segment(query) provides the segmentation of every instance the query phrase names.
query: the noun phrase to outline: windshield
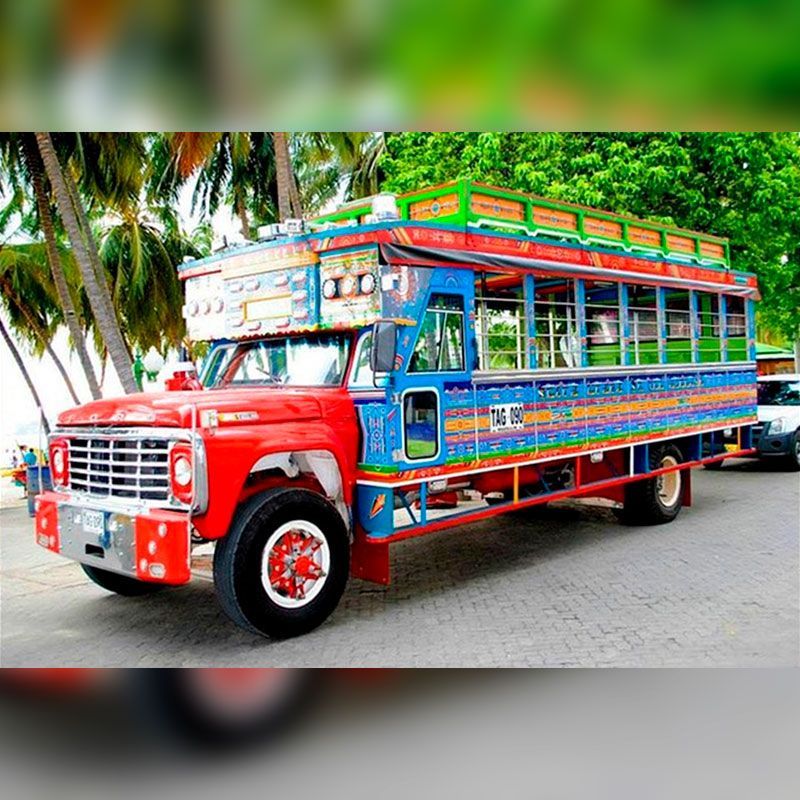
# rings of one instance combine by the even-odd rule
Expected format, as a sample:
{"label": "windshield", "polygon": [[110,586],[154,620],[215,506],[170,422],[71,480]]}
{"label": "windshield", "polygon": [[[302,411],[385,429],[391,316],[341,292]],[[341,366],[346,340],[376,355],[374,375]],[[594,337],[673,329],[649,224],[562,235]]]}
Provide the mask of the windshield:
{"label": "windshield", "polygon": [[800,381],[763,381],[758,383],[758,405],[764,405],[791,406],[800,406]]}
{"label": "windshield", "polygon": [[351,338],[346,334],[318,334],[280,339],[245,342],[230,346],[227,357],[212,383],[212,388],[259,385],[330,386],[340,386],[345,373]]}

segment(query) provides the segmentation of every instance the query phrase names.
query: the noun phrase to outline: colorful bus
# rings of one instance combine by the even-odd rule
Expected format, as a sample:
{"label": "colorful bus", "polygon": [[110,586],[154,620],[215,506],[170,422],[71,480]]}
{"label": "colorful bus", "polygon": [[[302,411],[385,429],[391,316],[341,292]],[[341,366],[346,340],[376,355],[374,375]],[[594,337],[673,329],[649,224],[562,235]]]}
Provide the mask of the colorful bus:
{"label": "colorful bus", "polygon": [[669,522],[691,501],[690,467],[753,452],[751,426],[756,420],[754,317],[756,277],[730,269],[728,243],[716,237],[461,180],[399,197],[385,195],[353,203],[330,215],[261,229],[259,242],[224,248],[212,256],[180,265],[188,335],[213,344],[199,380],[172,379],[169,392],[98,401],[63,413],[50,443],[54,489],[37,498],[36,537],[41,545],[82,563],[90,578],[111,591],[137,595],[190,580],[193,548],[214,541],[213,576],[221,604],[233,621],[256,633],[280,638],[310,631],[332,614],[350,575],[388,585],[390,543],[574,495],[611,500],[623,521],[636,525]]}

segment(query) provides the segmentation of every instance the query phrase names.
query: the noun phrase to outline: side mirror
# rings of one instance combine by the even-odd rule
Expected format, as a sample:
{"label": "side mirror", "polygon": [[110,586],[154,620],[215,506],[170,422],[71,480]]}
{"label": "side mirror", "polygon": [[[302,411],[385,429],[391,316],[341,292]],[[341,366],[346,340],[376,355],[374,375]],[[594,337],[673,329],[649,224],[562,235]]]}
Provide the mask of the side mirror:
{"label": "side mirror", "polygon": [[370,366],[374,375],[390,373],[394,367],[397,344],[397,324],[393,321],[380,321],[373,323],[370,356]]}

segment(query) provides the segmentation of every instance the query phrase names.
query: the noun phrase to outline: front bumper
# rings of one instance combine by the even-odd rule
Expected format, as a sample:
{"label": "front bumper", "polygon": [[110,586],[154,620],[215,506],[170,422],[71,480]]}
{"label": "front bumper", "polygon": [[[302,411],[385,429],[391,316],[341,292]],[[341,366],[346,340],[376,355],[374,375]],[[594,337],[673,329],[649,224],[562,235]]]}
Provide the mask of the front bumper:
{"label": "front bumper", "polygon": [[770,434],[768,425],[760,431],[754,443],[757,448],[760,456],[779,456],[786,455],[792,452],[794,437],[794,431],[789,431],[778,434]]}
{"label": "front bumper", "polygon": [[188,582],[191,576],[190,569],[191,541],[189,516],[185,513],[156,509],[141,509],[109,510],[96,502],[88,501],[63,493],[49,491],[37,496],[35,503],[35,533],[37,544],[51,551],[84,564],[118,573],[144,581],[174,585]]}

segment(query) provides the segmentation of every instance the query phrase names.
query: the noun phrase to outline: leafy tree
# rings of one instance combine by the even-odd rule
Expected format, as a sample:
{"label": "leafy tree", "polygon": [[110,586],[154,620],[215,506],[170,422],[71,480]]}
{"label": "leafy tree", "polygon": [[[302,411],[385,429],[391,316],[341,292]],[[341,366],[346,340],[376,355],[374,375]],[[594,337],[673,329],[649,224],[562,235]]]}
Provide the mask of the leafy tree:
{"label": "leafy tree", "polygon": [[66,170],[61,165],[51,134],[37,131],[36,138],[46,173],[53,190],[58,211],[69,239],[74,257],[80,271],[82,282],[91,306],[94,319],[124,390],[128,393],[138,391],[133,377],[131,357],[121,332],[105,275],[99,264],[96,245],[91,230],[88,226],[84,208],[68,166]]}
{"label": "leafy tree", "polygon": [[[65,269],[64,258],[60,250],[52,211],[49,189],[44,173],[44,169],[34,136],[30,133],[7,133],[0,135],[0,161],[12,195],[11,199],[5,210],[4,221],[8,212],[21,214],[23,221],[22,226],[43,238],[46,246],[47,259],[61,310],[88,384],[92,396],[95,400],[102,395],[86,347],[82,320],[78,314],[72,288]],[[35,303],[23,293],[18,299],[29,308]],[[29,215],[27,205],[35,206],[37,215]],[[25,196],[32,193],[33,200]]]}
{"label": "leafy tree", "polygon": [[553,133],[413,133],[387,134],[386,149],[379,166],[385,174],[384,189],[401,192],[462,177],[716,234],[730,238],[733,268],[756,272],[764,299],[759,312],[762,323],[792,339],[800,338],[800,141],[795,133]]}

